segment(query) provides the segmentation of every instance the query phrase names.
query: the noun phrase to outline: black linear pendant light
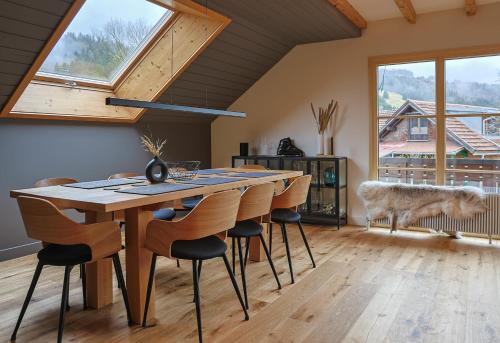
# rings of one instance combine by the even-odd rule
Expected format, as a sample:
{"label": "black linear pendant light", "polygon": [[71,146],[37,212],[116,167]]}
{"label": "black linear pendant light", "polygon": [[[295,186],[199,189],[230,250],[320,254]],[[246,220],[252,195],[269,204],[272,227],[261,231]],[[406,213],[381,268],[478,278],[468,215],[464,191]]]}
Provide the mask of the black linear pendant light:
{"label": "black linear pendant light", "polygon": [[[246,113],[241,112],[213,109],[208,107],[208,87],[205,85],[205,107],[198,107],[179,105],[175,105],[173,102],[173,83],[170,90],[171,104],[162,103],[140,100],[126,99],[111,97],[106,98],[106,105],[128,107],[147,109],[152,109],[188,113],[210,115],[217,116],[246,117]],[[172,32],[171,67],[171,76],[174,77],[174,39],[173,41],[174,36]],[[208,39],[208,0],[206,0],[205,3],[206,18],[205,31],[205,43]]]}

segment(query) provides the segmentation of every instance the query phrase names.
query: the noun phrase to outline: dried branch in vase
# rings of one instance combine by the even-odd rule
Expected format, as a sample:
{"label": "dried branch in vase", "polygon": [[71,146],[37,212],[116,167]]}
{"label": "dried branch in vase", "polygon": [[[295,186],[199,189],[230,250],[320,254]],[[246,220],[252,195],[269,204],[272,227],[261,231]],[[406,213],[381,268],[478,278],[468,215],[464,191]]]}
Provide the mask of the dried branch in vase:
{"label": "dried branch in vase", "polygon": [[158,139],[155,141],[152,136],[151,133],[148,137],[148,135],[144,135],[140,137],[141,142],[144,148],[144,150],[149,152],[155,157],[156,157],[160,158],[163,152],[164,151],[162,151],[166,143],[166,140],[162,140]]}
{"label": "dried branch in vase", "polygon": [[315,121],[317,126],[318,134],[323,134],[326,130],[338,106],[338,102],[333,100],[332,100],[326,108],[320,107],[318,109],[318,115],[317,115],[313,104],[311,102],[311,107]]}

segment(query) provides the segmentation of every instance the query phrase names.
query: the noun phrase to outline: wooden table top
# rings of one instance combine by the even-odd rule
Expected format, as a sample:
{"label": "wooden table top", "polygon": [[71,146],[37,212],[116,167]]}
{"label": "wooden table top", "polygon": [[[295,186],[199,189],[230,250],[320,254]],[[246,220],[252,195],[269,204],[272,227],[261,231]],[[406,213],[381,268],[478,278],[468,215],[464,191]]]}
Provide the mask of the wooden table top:
{"label": "wooden table top", "polygon": [[[200,187],[156,195],[139,195],[115,192],[114,190],[96,189],[83,189],[61,186],[54,186],[15,190],[10,191],[10,196],[14,198],[18,196],[32,196],[46,199],[50,201],[60,208],[77,208],[83,210],[102,212],[109,212],[144,206],[157,204],[194,196],[208,194],[220,191],[248,186],[268,182],[297,177],[303,175],[303,171],[271,170],[266,170],[265,172],[275,172],[277,174],[263,177],[240,179],[234,182]],[[214,175],[212,177],[222,177],[241,172],[264,172],[263,170],[256,170],[232,168],[219,168],[226,170],[231,170],[231,173]],[[134,186],[126,185],[128,186],[119,186],[120,190],[132,187]],[[210,175],[202,175],[205,177]]]}

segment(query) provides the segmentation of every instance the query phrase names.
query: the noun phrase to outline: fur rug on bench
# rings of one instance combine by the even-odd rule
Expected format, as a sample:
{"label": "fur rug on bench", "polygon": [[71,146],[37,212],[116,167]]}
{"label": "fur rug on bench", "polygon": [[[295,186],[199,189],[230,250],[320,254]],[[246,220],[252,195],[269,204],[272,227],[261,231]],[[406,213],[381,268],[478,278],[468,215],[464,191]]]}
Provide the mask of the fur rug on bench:
{"label": "fur rug on bench", "polygon": [[461,220],[473,217],[477,213],[483,213],[487,208],[484,201],[485,195],[483,191],[474,187],[455,187],[385,183],[377,181],[366,181],[361,184],[358,190],[358,194],[363,200],[367,213],[367,219],[373,220],[390,217],[391,221],[391,231],[399,227],[407,227],[415,223],[421,218],[433,216],[443,213],[452,218]]}

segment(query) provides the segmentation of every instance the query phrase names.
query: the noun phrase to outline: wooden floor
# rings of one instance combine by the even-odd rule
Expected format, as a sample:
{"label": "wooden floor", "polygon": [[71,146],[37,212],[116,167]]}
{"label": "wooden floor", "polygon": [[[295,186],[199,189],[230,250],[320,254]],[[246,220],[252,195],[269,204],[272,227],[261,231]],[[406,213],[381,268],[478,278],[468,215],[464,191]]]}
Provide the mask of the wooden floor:
{"label": "wooden floor", "polygon": [[[440,235],[399,231],[392,235],[382,229],[364,231],[360,228],[344,228],[340,231],[317,227],[305,227],[319,266],[313,270],[297,230],[291,227],[290,232],[297,282],[291,286],[283,245],[276,231],[273,254],[284,288],[278,291],[267,263],[250,263],[247,270],[250,302],[250,319],[246,323],[221,260],[205,263],[201,279],[202,312],[205,341],[210,342],[500,342],[500,244],[488,245],[486,240],[474,239],[453,240]],[[160,258],[157,268],[157,326],[146,329],[136,326],[129,328],[126,324],[124,307],[118,289],[114,293],[115,303],[100,311],[82,309],[81,289],[77,269],[72,274],[70,297],[71,311],[67,314],[64,338],[65,342],[197,342],[190,263],[184,261],[179,270],[171,260]],[[63,272],[63,268],[47,267],[42,273],[38,286],[19,332],[17,342],[55,342]],[[0,342],[8,341],[34,270],[36,256],[22,258],[0,263]]]}

